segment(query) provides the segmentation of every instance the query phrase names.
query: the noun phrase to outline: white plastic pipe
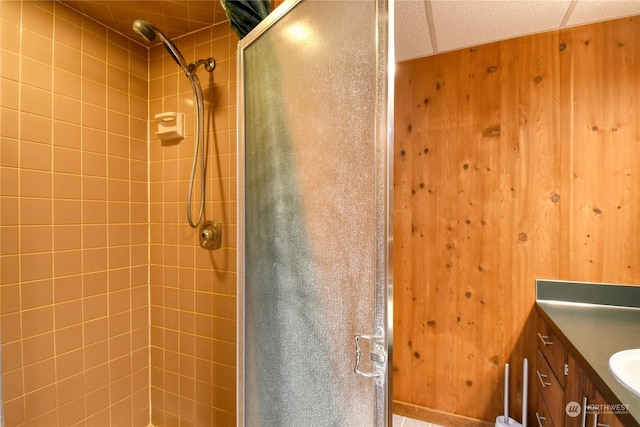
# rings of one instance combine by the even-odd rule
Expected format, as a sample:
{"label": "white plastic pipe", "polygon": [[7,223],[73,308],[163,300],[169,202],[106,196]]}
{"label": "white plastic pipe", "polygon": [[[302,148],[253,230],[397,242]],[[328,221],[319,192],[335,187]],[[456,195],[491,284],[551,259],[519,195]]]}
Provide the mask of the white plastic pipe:
{"label": "white plastic pipe", "polygon": [[527,427],[527,416],[528,394],[528,360],[525,358],[523,361],[523,385],[522,418],[522,426]]}
{"label": "white plastic pipe", "polygon": [[505,364],[505,369],[504,392],[504,420],[508,425],[509,415],[509,364],[507,364],[509,363]]}

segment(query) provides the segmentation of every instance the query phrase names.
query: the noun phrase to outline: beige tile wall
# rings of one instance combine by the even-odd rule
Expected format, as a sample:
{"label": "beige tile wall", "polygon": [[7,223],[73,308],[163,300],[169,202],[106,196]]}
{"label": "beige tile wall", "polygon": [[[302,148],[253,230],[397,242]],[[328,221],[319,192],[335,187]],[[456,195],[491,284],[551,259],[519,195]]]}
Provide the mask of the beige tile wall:
{"label": "beige tile wall", "polygon": [[[208,144],[208,163],[205,219],[218,220],[223,224],[222,249],[212,252],[199,248],[197,232],[188,226],[186,214],[186,204],[194,145],[195,122],[192,87],[182,71],[161,46],[152,47],[150,58],[150,116],[167,111],[177,111],[186,113],[187,138],[177,144],[163,144],[154,136],[155,122],[151,122],[150,166],[151,362],[152,420],[155,426],[235,426],[236,270],[236,224],[235,85],[235,47],[238,40],[226,22],[175,40],[178,47],[188,61],[213,56],[217,62],[214,72],[210,74],[201,67],[198,72],[206,100],[206,140]],[[200,182],[198,178],[193,196],[199,202]],[[193,218],[197,217],[198,203],[193,203]]]}
{"label": "beige tile wall", "polygon": [[0,1],[0,322],[5,426],[35,425],[146,426],[149,420],[148,210],[147,171],[148,49],[94,23],[55,1]]}

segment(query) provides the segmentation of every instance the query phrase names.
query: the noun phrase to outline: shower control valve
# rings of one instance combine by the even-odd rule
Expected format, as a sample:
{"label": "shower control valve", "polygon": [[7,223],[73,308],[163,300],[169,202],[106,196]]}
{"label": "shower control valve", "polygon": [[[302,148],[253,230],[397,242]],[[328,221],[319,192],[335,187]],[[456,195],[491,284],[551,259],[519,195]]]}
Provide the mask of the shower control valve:
{"label": "shower control valve", "polygon": [[205,249],[211,250],[215,250],[221,248],[222,231],[222,227],[220,222],[216,221],[205,221],[202,225],[200,229],[200,234],[199,238],[200,242],[200,246]]}

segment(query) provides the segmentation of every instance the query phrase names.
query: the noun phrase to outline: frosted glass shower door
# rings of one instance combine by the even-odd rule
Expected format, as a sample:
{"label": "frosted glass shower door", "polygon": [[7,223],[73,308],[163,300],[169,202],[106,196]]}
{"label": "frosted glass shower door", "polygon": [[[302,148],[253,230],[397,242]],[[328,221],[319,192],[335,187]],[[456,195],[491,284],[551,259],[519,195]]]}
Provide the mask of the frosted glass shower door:
{"label": "frosted glass shower door", "polygon": [[238,250],[238,425],[252,427],[367,427],[392,425],[389,410],[392,325],[390,252],[392,227],[390,217],[392,130],[392,80],[388,76],[390,6],[385,2],[364,1],[308,1],[284,3],[238,45],[239,116],[238,133]]}

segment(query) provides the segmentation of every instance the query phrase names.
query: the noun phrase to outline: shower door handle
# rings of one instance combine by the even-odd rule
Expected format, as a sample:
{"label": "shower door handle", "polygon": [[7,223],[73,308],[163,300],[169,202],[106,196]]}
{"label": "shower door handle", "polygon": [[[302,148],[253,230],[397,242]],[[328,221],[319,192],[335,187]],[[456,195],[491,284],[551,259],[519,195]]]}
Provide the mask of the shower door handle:
{"label": "shower door handle", "polygon": [[[382,387],[384,384],[387,365],[387,353],[385,347],[384,329],[379,325],[376,329],[376,334],[355,334],[356,354],[356,362],[354,372],[360,375],[369,378],[374,378],[377,385]],[[372,341],[372,350],[370,354],[373,365],[373,371],[369,372],[361,370],[360,365],[362,350],[360,343],[361,340],[367,340]]]}

